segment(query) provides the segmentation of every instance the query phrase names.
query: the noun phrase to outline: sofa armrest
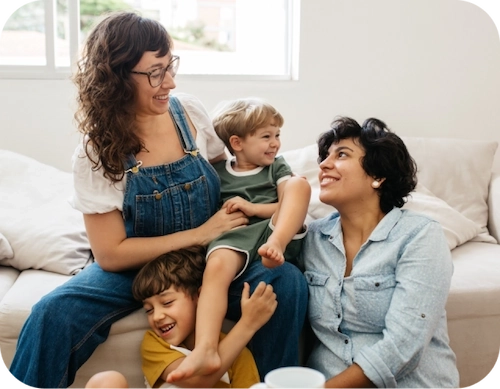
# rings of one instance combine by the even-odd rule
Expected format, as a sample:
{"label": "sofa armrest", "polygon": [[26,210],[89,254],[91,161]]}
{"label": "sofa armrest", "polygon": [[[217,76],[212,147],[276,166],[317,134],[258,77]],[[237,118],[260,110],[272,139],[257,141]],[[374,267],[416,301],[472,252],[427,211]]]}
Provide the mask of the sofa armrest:
{"label": "sofa armrest", "polygon": [[492,175],[489,188],[488,205],[488,229],[490,234],[500,243],[500,173],[496,172],[493,172]]}

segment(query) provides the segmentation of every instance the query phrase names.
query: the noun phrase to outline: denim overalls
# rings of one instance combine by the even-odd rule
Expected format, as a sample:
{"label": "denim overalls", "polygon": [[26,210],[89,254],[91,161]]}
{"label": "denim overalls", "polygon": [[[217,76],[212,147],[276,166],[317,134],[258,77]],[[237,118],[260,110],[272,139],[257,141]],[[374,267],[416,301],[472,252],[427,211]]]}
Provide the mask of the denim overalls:
{"label": "denim overalls", "polygon": [[126,229],[127,237],[143,237],[160,236],[198,227],[211,217],[218,210],[220,195],[220,181],[217,174],[213,168],[199,153],[184,114],[182,106],[176,97],[170,96],[170,112],[186,155],[179,160],[166,165],[146,167],[141,167],[132,154],[125,165],[127,177],[123,207],[123,216]]}
{"label": "denim overalls", "polygon": [[[73,382],[77,370],[90,356],[98,345],[106,340],[111,325],[143,305],[132,298],[131,285],[138,270],[115,272],[103,271],[98,263],[94,262],[68,281],[44,297],[35,305],[21,332],[15,356],[10,368],[12,374],[22,382],[35,387],[67,387]],[[197,227],[202,224],[218,209],[220,194],[220,181],[214,169],[199,153],[186,120],[182,106],[176,97],[170,96],[170,112],[174,120],[181,143],[186,153],[181,159],[170,164],[145,168],[132,156],[125,162],[127,178],[123,207],[123,214],[127,236],[157,236]]]}

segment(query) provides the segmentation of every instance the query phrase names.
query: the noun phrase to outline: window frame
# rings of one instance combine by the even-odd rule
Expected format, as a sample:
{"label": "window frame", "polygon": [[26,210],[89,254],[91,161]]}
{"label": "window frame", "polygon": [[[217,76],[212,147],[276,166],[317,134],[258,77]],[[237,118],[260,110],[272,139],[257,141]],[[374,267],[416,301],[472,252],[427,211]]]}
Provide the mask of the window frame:
{"label": "window frame", "polygon": [[[79,26],[80,16],[80,0],[68,0],[69,30],[69,44],[70,66],[56,66],[55,60],[56,54],[55,45],[57,12],[56,5],[56,0],[40,0],[44,2],[45,24],[45,45],[46,65],[33,66],[23,65],[0,65],[0,79],[39,80],[60,80],[70,78],[79,51],[80,31]],[[286,30],[285,34],[286,44],[284,49],[285,53],[285,75],[262,75],[240,74],[233,75],[225,74],[178,74],[177,79],[196,80],[216,80],[237,81],[241,80],[248,81],[258,80],[267,81],[283,81],[298,80],[299,36],[300,25],[299,20],[300,0],[285,0]]]}

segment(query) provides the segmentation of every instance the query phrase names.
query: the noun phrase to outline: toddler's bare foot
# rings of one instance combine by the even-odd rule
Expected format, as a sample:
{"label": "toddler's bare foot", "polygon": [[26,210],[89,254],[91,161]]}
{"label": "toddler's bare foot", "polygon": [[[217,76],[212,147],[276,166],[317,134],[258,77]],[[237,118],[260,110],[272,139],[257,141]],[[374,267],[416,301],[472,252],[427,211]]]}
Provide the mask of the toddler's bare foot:
{"label": "toddler's bare foot", "polygon": [[275,242],[269,240],[258,249],[258,253],[262,258],[262,263],[265,267],[269,268],[273,268],[282,265],[285,261],[283,253],[283,250],[279,244]]}
{"label": "toddler's bare foot", "polygon": [[219,369],[221,365],[220,357],[216,351],[208,350],[204,350],[195,347],[191,353],[184,359],[178,367],[167,376],[167,382],[171,383],[187,379],[194,376],[201,375],[205,375],[213,373]]}

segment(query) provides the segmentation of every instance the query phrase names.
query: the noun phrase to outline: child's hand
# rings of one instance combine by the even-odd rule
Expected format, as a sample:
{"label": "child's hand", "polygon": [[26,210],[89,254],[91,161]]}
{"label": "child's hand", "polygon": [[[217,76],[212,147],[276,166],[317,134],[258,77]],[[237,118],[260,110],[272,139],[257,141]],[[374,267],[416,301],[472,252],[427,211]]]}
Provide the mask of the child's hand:
{"label": "child's hand", "polygon": [[229,199],[223,204],[222,208],[225,208],[227,213],[232,213],[237,211],[241,211],[248,217],[255,216],[255,205],[252,203],[238,196]]}
{"label": "child's hand", "polygon": [[242,315],[240,321],[244,322],[245,325],[256,331],[262,327],[270,318],[276,309],[277,305],[276,295],[273,291],[271,284],[265,284],[262,280],[259,284],[250,297],[250,288],[249,284],[245,282],[242,294],[241,305]]}

